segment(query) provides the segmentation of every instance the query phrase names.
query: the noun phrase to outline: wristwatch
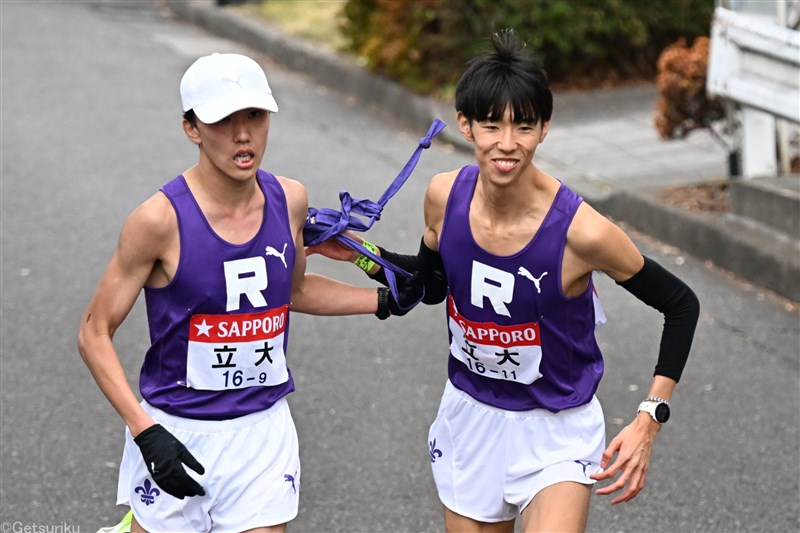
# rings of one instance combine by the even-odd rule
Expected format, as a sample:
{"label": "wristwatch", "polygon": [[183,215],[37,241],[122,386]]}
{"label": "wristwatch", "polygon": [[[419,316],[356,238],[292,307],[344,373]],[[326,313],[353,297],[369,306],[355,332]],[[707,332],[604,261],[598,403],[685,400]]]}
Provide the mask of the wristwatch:
{"label": "wristwatch", "polygon": [[377,310],[375,316],[381,320],[385,320],[390,316],[390,312],[388,303],[389,293],[389,289],[384,287],[379,287],[377,291],[378,295],[378,303]]}
{"label": "wristwatch", "polygon": [[637,414],[643,411],[648,413],[657,423],[662,424],[666,423],[670,417],[670,407],[668,402],[662,398],[654,397],[649,397],[639,404]]}

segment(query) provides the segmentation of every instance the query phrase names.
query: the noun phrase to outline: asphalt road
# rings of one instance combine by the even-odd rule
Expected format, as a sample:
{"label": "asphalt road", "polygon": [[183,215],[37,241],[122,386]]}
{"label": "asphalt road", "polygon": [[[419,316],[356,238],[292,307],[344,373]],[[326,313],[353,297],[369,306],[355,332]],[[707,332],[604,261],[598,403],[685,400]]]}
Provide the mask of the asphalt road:
{"label": "asphalt road", "polygon": [[[74,347],[79,319],[113,250],[119,230],[129,211],[196,160],[196,149],[182,136],[178,79],[196,57],[215,51],[249,51],[171,19],[151,2],[1,2],[2,27],[2,319],[0,349],[0,533],[42,527],[88,532],[116,522],[124,512],[114,506],[118,462],[121,455],[123,424],[97,388]],[[588,530],[597,532],[796,531],[800,528],[798,312],[786,302],[643,235],[635,235],[637,245],[689,282],[702,300],[702,313],[693,353],[673,402],[673,419],[659,434],[646,490],[632,503],[611,507],[607,498],[594,498]],[[441,512],[431,478],[426,437],[445,381],[446,337],[443,308],[427,306],[404,318],[381,322],[373,317],[323,318],[293,315],[289,359],[298,387],[290,400],[300,436],[303,468],[300,516],[289,526],[295,533],[441,531]],[[257,55],[267,72],[281,110],[273,118],[264,168],[305,182],[314,207],[336,207],[341,188],[356,196],[377,199],[408,158],[429,124],[412,132],[340,93],[313,84]],[[605,408],[609,438],[631,419],[652,375],[660,330],[660,316],[601,275],[596,282],[610,323],[598,334],[608,367],[598,395]],[[467,163],[467,155],[435,141],[404,188],[395,196],[370,234],[372,240],[412,253],[422,230],[421,201],[429,176]],[[131,382],[135,383],[148,338],[141,301],[115,337]],[[351,267],[312,258],[309,269],[360,284],[372,283]]]}

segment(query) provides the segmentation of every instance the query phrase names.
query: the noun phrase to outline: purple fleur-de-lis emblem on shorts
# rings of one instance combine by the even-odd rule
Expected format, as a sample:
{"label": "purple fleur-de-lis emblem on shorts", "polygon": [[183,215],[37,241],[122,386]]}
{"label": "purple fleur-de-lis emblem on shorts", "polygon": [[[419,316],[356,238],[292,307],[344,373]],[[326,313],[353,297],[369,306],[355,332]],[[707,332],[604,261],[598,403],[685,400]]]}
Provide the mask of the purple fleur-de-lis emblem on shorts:
{"label": "purple fleur-de-lis emblem on shorts", "polygon": [[430,450],[430,454],[431,462],[434,463],[437,458],[441,458],[443,454],[442,455],[442,451],[436,448],[436,439],[432,440],[434,441],[429,442]]}
{"label": "purple fleur-de-lis emblem on shorts", "polygon": [[148,506],[154,503],[156,497],[160,495],[160,491],[157,487],[152,484],[150,480],[146,478],[142,486],[135,487],[135,492],[141,494],[141,501]]}

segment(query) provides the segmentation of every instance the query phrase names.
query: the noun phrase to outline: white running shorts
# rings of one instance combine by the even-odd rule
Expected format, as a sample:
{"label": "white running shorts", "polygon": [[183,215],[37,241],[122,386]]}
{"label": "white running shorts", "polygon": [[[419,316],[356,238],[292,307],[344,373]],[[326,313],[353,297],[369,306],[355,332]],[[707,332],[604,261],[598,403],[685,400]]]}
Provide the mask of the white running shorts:
{"label": "white running shorts", "polygon": [[600,460],[605,447],[605,427],[602,409],[596,397],[585,405],[555,413],[542,409],[523,411],[508,411],[482,403],[456,388],[448,380],[437,417],[429,430],[429,447],[434,479],[442,504],[457,514],[482,522],[501,522],[515,519],[542,489],[559,482],[570,481],[586,484],[596,483],[589,476],[600,471]]}
{"label": "white running shorts", "polygon": [[143,402],[142,406],[156,420],[180,440],[205,468],[205,474],[201,476],[185,466],[186,471],[203,486],[206,495],[178,499],[159,489],[150,476],[138,447],[127,429],[118,485],[117,504],[130,506],[138,523],[150,533],[209,532],[213,526],[213,532],[234,532],[286,523],[298,515],[300,471],[297,433],[286,399],[281,399],[268,410],[224,421],[187,419],[170,415]]}

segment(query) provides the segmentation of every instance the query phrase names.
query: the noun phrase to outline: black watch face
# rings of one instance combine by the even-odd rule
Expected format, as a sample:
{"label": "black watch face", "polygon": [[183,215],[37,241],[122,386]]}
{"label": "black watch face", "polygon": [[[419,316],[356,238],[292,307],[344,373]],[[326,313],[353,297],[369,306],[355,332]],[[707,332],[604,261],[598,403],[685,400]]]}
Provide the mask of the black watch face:
{"label": "black watch face", "polygon": [[664,403],[660,403],[656,406],[655,413],[655,417],[658,422],[663,424],[669,420],[670,414],[670,410],[668,405]]}

